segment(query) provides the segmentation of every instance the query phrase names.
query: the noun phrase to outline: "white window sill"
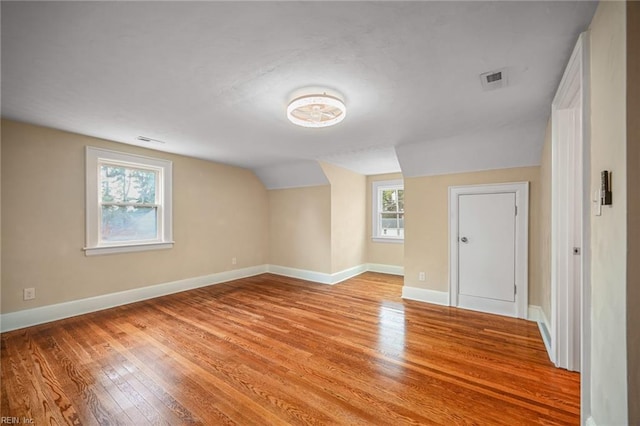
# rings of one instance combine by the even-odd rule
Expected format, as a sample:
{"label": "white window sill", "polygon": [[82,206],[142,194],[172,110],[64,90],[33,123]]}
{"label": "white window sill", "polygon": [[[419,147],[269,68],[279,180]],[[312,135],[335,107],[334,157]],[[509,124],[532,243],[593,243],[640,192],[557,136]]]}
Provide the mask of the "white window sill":
{"label": "white window sill", "polygon": [[404,238],[400,238],[382,237],[372,237],[372,241],[378,243],[388,243],[403,244],[404,242]]}
{"label": "white window sill", "polygon": [[153,250],[170,249],[175,245],[173,241],[169,242],[160,242],[129,245],[117,245],[96,247],[84,248],[85,254],[87,256],[101,255],[121,253],[147,251]]}

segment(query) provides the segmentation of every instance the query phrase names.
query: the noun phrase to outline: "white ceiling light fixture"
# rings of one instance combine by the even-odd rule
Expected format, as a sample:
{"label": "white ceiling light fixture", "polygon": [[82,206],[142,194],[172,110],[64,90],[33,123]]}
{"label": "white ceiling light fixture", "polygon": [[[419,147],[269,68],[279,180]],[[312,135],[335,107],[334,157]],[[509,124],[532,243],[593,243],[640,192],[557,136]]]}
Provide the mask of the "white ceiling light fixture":
{"label": "white ceiling light fixture", "polygon": [[289,103],[287,110],[287,117],[294,124],[305,127],[315,127],[315,128],[332,126],[341,122],[346,117],[346,107],[343,101],[337,97],[324,94],[315,94],[302,96],[295,99]]}

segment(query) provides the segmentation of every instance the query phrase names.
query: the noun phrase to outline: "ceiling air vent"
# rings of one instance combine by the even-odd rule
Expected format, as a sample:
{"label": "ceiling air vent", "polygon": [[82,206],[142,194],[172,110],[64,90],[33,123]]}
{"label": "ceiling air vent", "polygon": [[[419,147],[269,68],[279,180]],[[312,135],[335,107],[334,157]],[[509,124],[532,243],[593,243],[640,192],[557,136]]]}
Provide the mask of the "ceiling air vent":
{"label": "ceiling air vent", "polygon": [[136,139],[139,141],[149,143],[154,143],[163,144],[166,142],[159,140],[143,136],[138,136]]}
{"label": "ceiling air vent", "polygon": [[481,83],[484,91],[496,90],[507,86],[507,79],[506,68],[501,69],[480,74]]}

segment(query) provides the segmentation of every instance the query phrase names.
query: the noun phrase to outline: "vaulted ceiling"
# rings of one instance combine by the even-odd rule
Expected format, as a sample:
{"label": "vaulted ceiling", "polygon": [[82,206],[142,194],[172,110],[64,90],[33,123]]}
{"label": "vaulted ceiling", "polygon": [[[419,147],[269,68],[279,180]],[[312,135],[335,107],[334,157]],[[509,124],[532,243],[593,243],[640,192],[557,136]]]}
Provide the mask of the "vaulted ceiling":
{"label": "vaulted ceiling", "polygon": [[[401,171],[414,175],[538,164],[551,101],[578,35],[587,28],[596,7],[594,2],[482,2],[266,2],[2,2],[2,113],[4,117],[146,147],[251,168],[260,175],[321,160],[367,174]],[[341,93],[347,106],[347,118],[335,127],[318,129],[301,128],[288,122],[285,112],[290,99],[310,88]],[[506,89],[483,91],[479,74],[502,68],[509,80]],[[139,142],[139,135],[161,140],[164,144]]]}

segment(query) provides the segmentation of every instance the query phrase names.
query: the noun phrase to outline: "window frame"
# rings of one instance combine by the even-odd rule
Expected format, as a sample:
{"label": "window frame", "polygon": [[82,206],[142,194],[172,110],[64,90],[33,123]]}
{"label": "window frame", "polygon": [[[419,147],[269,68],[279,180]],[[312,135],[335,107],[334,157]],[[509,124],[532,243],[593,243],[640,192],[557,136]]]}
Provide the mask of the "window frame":
{"label": "window frame", "polygon": [[[86,195],[85,218],[86,222],[84,251],[86,256],[165,249],[173,248],[174,242],[172,236],[172,161],[166,160],[87,146],[85,163],[86,171]],[[158,238],[151,240],[105,242],[101,240],[101,224],[102,212],[100,199],[101,189],[101,172],[100,168],[104,163],[133,169],[150,170],[158,173],[156,183],[156,198]]]}
{"label": "window frame", "polygon": [[382,208],[382,199],[381,195],[383,190],[393,189],[398,190],[404,190],[404,183],[402,179],[394,180],[378,181],[372,182],[372,214],[371,218],[372,228],[372,241],[376,242],[393,243],[404,243],[404,236],[385,236],[381,235],[381,226],[379,213],[383,213]]}

